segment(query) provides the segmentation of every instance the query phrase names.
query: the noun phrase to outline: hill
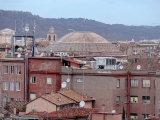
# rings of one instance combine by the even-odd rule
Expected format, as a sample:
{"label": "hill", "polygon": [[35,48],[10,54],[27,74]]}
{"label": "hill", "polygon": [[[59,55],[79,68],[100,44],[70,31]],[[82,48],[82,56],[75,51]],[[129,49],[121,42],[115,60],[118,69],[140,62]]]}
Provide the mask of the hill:
{"label": "hill", "polygon": [[94,20],[90,20],[81,18],[70,18],[66,19],[62,18],[57,19],[53,18],[43,18],[37,15],[33,15],[29,12],[15,11],[10,11],[0,10],[0,29],[9,28],[14,29],[15,23],[15,19],[17,24],[16,27],[16,34],[18,35],[22,35],[22,22],[23,20],[23,25],[24,27],[27,22],[29,24],[30,30],[28,34],[32,36],[33,24],[34,19],[36,22],[36,37],[38,37],[45,38],[48,31],[51,26],[53,26],[58,35],[58,39],[59,38],[66,34],[70,32],[69,29],[72,29],[76,31],[89,31],[94,32],[102,36],[108,40],[110,41],[127,40],[131,40],[132,38],[137,41],[145,39],[151,40],[152,39],[159,39],[160,37],[160,26],[128,26],[121,24],[112,24],[114,25],[106,24]]}

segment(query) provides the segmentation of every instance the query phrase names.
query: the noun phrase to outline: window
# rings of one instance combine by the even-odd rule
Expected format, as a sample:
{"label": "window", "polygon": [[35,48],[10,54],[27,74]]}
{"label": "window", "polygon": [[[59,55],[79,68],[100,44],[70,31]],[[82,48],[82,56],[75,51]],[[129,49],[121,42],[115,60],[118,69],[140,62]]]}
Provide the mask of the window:
{"label": "window", "polygon": [[21,74],[21,66],[17,66],[17,74]]}
{"label": "window", "polygon": [[137,113],[131,113],[130,115],[130,119],[133,120],[137,120],[138,118],[138,117]]}
{"label": "window", "polygon": [[138,61],[138,58],[135,58],[135,63],[139,62]]}
{"label": "window", "polygon": [[143,80],[143,87],[150,87],[150,80]]}
{"label": "window", "polygon": [[10,82],[10,91],[14,91],[14,82]]}
{"label": "window", "polygon": [[8,82],[3,82],[3,90],[8,90]]}
{"label": "window", "polygon": [[142,103],[145,104],[150,104],[150,96],[142,96]]}
{"label": "window", "polygon": [[76,81],[79,82],[83,82],[82,78],[76,78]]}
{"label": "window", "polygon": [[99,69],[104,69],[104,65],[99,65]]}
{"label": "window", "polygon": [[10,98],[11,101],[15,100],[13,99],[15,98]]}
{"label": "window", "polygon": [[52,78],[48,77],[47,76],[46,83],[47,84],[52,84]]}
{"label": "window", "polygon": [[32,77],[34,76],[30,77],[30,83],[36,83],[36,77]]}
{"label": "window", "polygon": [[116,59],[106,59],[106,65],[116,65]]}
{"label": "window", "polygon": [[30,100],[34,100],[36,98],[36,94],[34,93],[30,93]]}
{"label": "window", "polygon": [[142,114],[142,119],[145,120],[148,116],[150,114]]}
{"label": "window", "polygon": [[117,96],[116,98],[116,102],[119,103],[120,101],[120,96]]}
{"label": "window", "polygon": [[16,101],[20,101],[20,98],[15,98]]}
{"label": "window", "polygon": [[49,42],[51,40],[51,36],[49,34],[48,38]]}
{"label": "window", "polygon": [[5,52],[5,48],[0,48],[0,52]]}
{"label": "window", "polygon": [[4,66],[4,74],[8,74],[8,66]]}
{"label": "window", "polygon": [[130,99],[131,103],[138,103],[138,96],[131,96]]}
{"label": "window", "polygon": [[120,87],[120,79],[117,79],[117,87]]}
{"label": "window", "polygon": [[3,101],[4,107],[8,101],[8,100],[6,96],[4,96]]}
{"label": "window", "polygon": [[19,91],[21,90],[21,83],[20,82],[16,82],[16,90]]}
{"label": "window", "polygon": [[10,66],[10,74],[14,74],[14,66]]}
{"label": "window", "polygon": [[131,86],[134,87],[138,87],[138,80],[134,79],[131,79]]}

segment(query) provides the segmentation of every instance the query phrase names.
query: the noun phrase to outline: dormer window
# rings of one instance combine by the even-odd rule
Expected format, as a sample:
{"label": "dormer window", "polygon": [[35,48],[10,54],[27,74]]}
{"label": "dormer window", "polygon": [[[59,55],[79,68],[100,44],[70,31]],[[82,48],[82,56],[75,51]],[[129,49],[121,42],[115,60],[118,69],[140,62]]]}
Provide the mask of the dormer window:
{"label": "dormer window", "polygon": [[135,63],[139,62],[138,61],[138,58],[135,58]]}

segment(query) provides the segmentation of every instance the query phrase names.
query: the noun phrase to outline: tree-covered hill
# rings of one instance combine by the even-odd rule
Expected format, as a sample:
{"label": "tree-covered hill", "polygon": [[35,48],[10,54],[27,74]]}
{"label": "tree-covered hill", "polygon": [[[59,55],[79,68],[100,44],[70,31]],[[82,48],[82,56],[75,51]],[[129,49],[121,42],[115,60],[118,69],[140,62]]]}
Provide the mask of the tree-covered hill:
{"label": "tree-covered hill", "polygon": [[145,39],[151,40],[152,39],[160,39],[160,26],[128,26],[120,24],[112,24],[114,25],[106,24],[94,20],[90,20],[81,18],[70,18],[66,19],[62,18],[57,19],[53,18],[43,18],[37,15],[33,15],[29,12],[15,11],[10,11],[0,10],[0,29],[9,28],[14,29],[15,27],[15,19],[16,21],[16,34],[18,35],[22,35],[22,22],[23,24],[23,28],[27,22],[29,25],[30,30],[28,34],[32,34],[34,19],[36,22],[36,37],[38,37],[45,38],[48,31],[51,26],[53,26],[59,38],[66,34],[70,32],[71,29],[77,31],[91,31],[96,33],[102,36],[108,40],[111,41],[125,40],[129,40],[133,39],[137,41]]}

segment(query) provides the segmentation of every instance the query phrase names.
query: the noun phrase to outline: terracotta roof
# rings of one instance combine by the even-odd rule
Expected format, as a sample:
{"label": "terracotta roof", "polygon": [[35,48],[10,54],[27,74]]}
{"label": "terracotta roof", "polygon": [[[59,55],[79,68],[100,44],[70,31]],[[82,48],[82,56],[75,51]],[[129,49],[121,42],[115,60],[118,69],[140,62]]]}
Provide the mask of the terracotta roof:
{"label": "terracotta roof", "polygon": [[5,107],[6,110],[12,113],[14,112],[14,108],[16,108],[20,111],[24,111],[23,108],[23,106],[28,102],[22,101],[11,101],[7,103]]}
{"label": "terracotta roof", "polygon": [[81,95],[81,94],[76,92],[72,90],[61,90],[63,91],[59,91],[59,93],[69,98],[70,98],[75,101],[78,102],[82,101],[82,97],[84,101],[94,101],[94,99],[86,95]]}
{"label": "terracotta roof", "polygon": [[127,46],[136,46],[136,43],[134,42],[121,42],[121,41],[117,43],[117,45],[126,47]]}
{"label": "terracotta roof", "polygon": [[69,108],[61,110],[55,112],[47,113],[43,112],[45,113],[29,113],[25,115],[32,116],[38,116],[40,118],[70,118],[81,117],[85,117],[90,116],[88,115],[92,112],[98,112],[98,108]]}
{"label": "terracotta roof", "polygon": [[41,96],[43,98],[46,100],[47,100],[54,104],[59,105],[63,105],[73,103],[74,103],[76,102],[58,93],[52,93],[50,94],[49,94]]}

